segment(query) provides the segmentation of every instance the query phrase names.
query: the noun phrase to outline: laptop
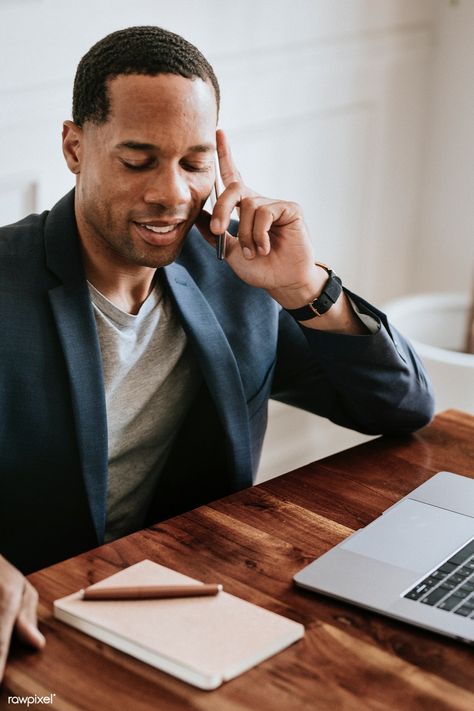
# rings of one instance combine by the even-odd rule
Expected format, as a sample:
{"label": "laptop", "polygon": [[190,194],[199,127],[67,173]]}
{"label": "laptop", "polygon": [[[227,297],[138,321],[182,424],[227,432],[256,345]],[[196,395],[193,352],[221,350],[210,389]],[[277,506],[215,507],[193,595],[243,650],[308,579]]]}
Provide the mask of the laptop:
{"label": "laptop", "polygon": [[474,480],[442,470],[387,510],[378,518],[349,537],[306,567],[294,576],[295,583],[304,588],[331,596],[424,628],[474,644]]}

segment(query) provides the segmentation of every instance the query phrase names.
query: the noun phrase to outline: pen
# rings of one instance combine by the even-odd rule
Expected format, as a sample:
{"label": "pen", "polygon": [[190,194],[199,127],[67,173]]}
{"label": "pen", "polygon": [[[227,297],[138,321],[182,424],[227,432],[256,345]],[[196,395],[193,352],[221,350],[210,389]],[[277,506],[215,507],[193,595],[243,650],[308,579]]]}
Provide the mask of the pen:
{"label": "pen", "polygon": [[82,600],[119,600],[181,598],[199,596],[210,596],[217,595],[224,587],[220,584],[199,584],[197,585],[162,585],[134,586],[126,587],[126,586],[102,588],[88,587],[82,591]]}

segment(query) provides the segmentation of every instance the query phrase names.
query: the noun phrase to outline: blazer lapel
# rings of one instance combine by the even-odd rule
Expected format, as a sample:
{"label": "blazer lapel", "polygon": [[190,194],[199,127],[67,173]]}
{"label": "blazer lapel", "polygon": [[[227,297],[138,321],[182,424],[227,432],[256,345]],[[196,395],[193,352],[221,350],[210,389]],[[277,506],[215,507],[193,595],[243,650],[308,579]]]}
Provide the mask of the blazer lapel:
{"label": "blazer lapel", "polygon": [[45,233],[47,267],[63,282],[49,291],[49,297],[68,371],[77,437],[84,480],[92,516],[99,543],[103,542],[106,513],[108,454],[106,408],[100,350],[92,308],[90,302],[86,280],[83,270],[76,225],[74,217],[74,194],[70,193],[58,203],[47,218]]}
{"label": "blazer lapel", "polygon": [[[106,408],[100,349],[81,256],[74,214],[74,191],[70,191],[53,209],[46,220],[45,239],[47,265],[61,282],[48,292],[69,375],[75,423],[85,485],[99,543],[103,541],[106,515],[108,455]],[[176,262],[163,269],[172,296],[212,397],[228,438],[230,459],[237,481],[242,485],[251,485],[252,467],[249,429],[245,394],[236,361],[223,330],[202,293],[186,269]]]}
{"label": "blazer lapel", "polygon": [[231,446],[231,459],[237,479],[242,483],[251,484],[252,469],[250,443],[250,437],[246,401],[238,366],[227,339],[218,321],[202,293],[186,269],[175,262],[163,269],[169,288],[180,314],[182,322],[196,356],[200,364],[202,373],[215,404]]}

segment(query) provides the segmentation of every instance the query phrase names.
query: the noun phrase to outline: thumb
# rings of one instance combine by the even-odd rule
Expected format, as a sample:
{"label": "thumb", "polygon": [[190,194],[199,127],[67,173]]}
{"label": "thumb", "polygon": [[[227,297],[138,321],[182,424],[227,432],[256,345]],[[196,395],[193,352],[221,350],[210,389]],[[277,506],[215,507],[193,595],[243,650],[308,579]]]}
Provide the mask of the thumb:
{"label": "thumb", "polygon": [[206,210],[201,210],[201,211],[196,219],[195,224],[202,236],[212,247],[216,248],[217,237],[211,232],[210,227],[211,216]]}
{"label": "thumb", "polygon": [[24,589],[22,601],[15,625],[15,631],[19,639],[25,643],[38,649],[42,649],[45,644],[45,639],[43,635],[39,630],[37,624],[37,614],[38,594],[33,586],[27,582]]}

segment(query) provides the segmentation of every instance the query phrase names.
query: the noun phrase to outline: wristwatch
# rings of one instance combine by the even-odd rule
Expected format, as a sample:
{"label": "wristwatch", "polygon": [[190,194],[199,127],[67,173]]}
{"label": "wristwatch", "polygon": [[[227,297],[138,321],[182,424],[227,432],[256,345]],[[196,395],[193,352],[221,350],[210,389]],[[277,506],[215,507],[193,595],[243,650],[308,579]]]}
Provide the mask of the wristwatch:
{"label": "wristwatch", "polygon": [[342,281],[333,271],[330,267],[323,263],[315,261],[315,265],[324,268],[327,272],[329,277],[321,294],[310,303],[299,308],[295,309],[285,309],[290,315],[298,321],[306,321],[321,316],[327,312],[337,300],[341,293],[342,289]]}

